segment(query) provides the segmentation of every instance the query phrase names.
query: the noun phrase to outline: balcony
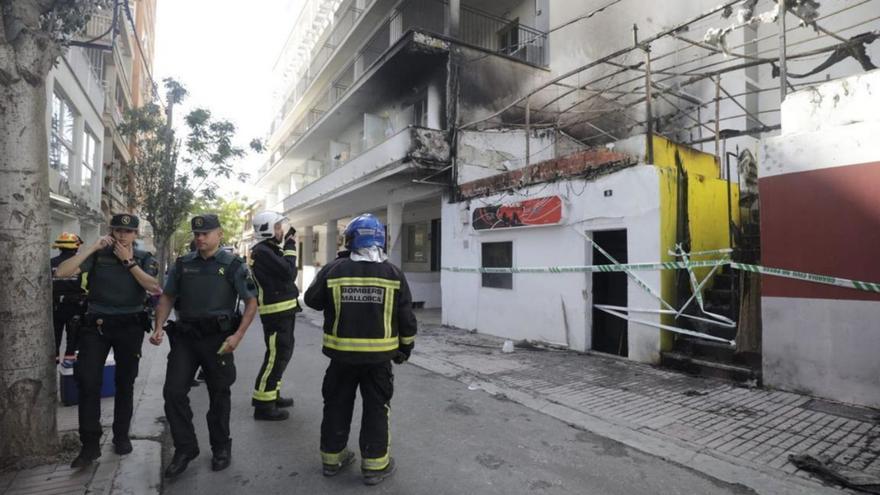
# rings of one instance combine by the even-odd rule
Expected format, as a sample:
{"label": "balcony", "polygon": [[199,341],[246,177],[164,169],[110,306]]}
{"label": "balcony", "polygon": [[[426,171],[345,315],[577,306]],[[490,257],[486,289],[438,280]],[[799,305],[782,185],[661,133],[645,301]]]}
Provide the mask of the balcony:
{"label": "balcony", "polygon": [[[376,120],[372,114],[378,101],[395,101],[402,94],[411,93],[412,87],[433,73],[443,70],[448,54],[448,43],[437,38],[418,33],[408,33],[357,79],[354,78],[354,67],[343,73],[315,104],[304,113],[304,118],[286,134],[286,139],[277,145],[271,159],[258,171],[258,184],[278,183],[290,170],[290,165],[310,161],[323,161],[331,155],[328,143],[337,140],[358,125],[359,120],[363,120],[361,140],[349,140],[344,151],[335,150],[332,154],[341,157],[332,163],[333,167],[341,166],[387,137],[389,131],[397,133],[406,125],[426,125],[405,112],[399,112],[386,116],[386,126]],[[315,172],[307,175],[313,179],[320,177],[329,167],[325,166]],[[438,101],[433,108],[436,115],[444,111]],[[373,131],[367,129],[368,123],[381,128]],[[440,128],[436,121],[431,127]]]}
{"label": "balcony", "polygon": [[[449,20],[447,0],[407,0],[383,17],[376,14],[377,9],[390,8],[385,0],[374,0],[362,11],[352,9],[353,2],[349,2],[339,11],[343,14],[326,36],[321,36],[325,43],[316,45],[308,70],[291,89],[278,115],[271,126],[273,134],[270,144],[285,139],[291,130],[299,131],[310,126],[308,112],[314,109],[323,110],[320,106],[331,106],[345,96],[349,87],[374,63],[409,30],[420,30],[439,35],[448,32]],[[516,21],[502,18],[476,8],[463,5],[460,12],[459,34],[456,40],[474,47],[541,67],[546,64],[546,33],[520,24]],[[352,54],[347,63],[339,63],[346,53]],[[366,21],[378,18],[375,23]],[[267,170],[261,169],[260,176]]]}
{"label": "balcony", "polygon": [[397,184],[396,189],[410,195],[409,200],[437,192],[437,186],[414,185],[412,180],[419,176],[435,174],[449,159],[449,148],[446,142],[446,132],[411,126],[366,150],[348,161],[344,166],[333,168],[326,162],[307,162],[297,169],[304,175],[316,172],[319,168],[332,169],[323,176],[315,177],[305,185],[283,199],[283,209],[294,223],[307,223],[331,215],[345,216],[356,210],[365,210],[385,204],[390,183]]}

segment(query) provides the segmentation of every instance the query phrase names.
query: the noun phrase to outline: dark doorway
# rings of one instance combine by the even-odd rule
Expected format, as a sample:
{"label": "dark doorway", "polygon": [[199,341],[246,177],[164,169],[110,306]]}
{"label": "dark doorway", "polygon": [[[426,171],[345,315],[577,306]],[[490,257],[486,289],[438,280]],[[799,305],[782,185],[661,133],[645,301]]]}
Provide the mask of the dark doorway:
{"label": "dark doorway", "polygon": [[431,243],[430,247],[431,251],[431,271],[440,271],[442,265],[441,254],[441,247],[442,243],[441,234],[441,223],[440,219],[433,219],[431,222],[430,241]]}
{"label": "dark doorway", "polygon": [[[623,356],[628,356],[628,340],[627,321],[598,309],[594,308],[592,316],[592,348],[597,351]],[[592,286],[593,304],[611,305],[624,307],[628,306],[627,287],[627,275],[623,272],[592,272]],[[592,236],[593,240],[620,263],[627,263],[627,230],[595,231]],[[613,264],[610,260],[593,247],[593,264]]]}

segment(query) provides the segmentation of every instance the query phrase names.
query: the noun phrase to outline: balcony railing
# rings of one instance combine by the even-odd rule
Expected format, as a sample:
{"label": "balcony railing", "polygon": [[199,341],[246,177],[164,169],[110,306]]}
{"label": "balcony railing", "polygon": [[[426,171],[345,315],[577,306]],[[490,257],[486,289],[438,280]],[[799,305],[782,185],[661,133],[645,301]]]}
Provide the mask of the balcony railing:
{"label": "balcony railing", "polygon": [[[376,29],[371,37],[360,49],[353,58],[333,79],[316,99],[314,104],[300,117],[291,134],[295,141],[284,147],[285,151],[294,145],[312,126],[319,122],[321,116],[339,101],[343,99],[354,84],[379,57],[411,29],[419,29],[440,34],[445,32],[449,21],[447,0],[408,0],[394,10]],[[541,66],[545,65],[546,33],[471,7],[462,6],[458,38],[463,42],[488,50],[519,59],[531,64]],[[309,72],[298,81],[296,89],[287,101],[273,124],[273,132],[309,89],[327,60],[326,57],[317,64],[318,60],[312,61]],[[337,24],[328,39],[332,39],[338,31],[348,33],[362,13],[358,10],[350,25]],[[260,168],[258,175],[263,176],[277,161],[273,160]]]}

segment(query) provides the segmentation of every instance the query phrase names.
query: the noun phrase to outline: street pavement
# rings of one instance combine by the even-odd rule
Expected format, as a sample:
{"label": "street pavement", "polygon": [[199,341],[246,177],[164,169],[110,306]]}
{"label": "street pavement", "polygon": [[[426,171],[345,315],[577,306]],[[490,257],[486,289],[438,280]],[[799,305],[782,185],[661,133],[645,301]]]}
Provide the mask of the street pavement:
{"label": "street pavement", "polygon": [[[356,463],[335,478],[322,477],[318,447],[322,405],[320,390],[324,370],[330,361],[320,353],[321,329],[308,320],[311,313],[298,316],[295,352],[281,391],[297,401],[290,420],[282,422],[257,422],[252,419],[250,395],[263,353],[262,330],[256,322],[235,354],[238,377],[233,389],[232,431],[233,441],[233,464],[228,470],[217,473],[210,471],[210,450],[204,416],[207,410],[207,390],[203,384],[190,393],[202,453],[178,479],[164,481],[163,494],[218,493],[309,493],[464,494],[516,494],[523,493],[556,494],[726,494],[753,493],[744,487],[725,484],[686,468],[639,452],[614,441],[572,427],[556,419],[409,364],[395,367],[395,393],[392,402],[392,454],[399,465],[395,475],[377,487],[364,487]],[[349,447],[357,451],[358,424],[353,424]]]}
{"label": "street pavement", "polygon": [[[132,432],[135,453],[122,457],[111,453],[107,433],[103,457],[88,470],[70,470],[68,464],[76,451],[70,451],[55,464],[0,474],[0,495],[111,493],[155,494],[164,493],[327,493],[458,494],[581,493],[585,494],[694,493],[830,494],[850,493],[801,471],[788,461],[788,454],[824,455],[867,477],[880,475],[880,418],[878,411],[839,404],[791,393],[744,387],[720,380],[702,378],[616,358],[518,344],[514,353],[501,353],[503,339],[439,325],[439,310],[419,310],[420,331],[411,363],[396,367],[396,390],[392,405],[393,454],[400,465],[396,475],[377,487],[363,487],[357,465],[333,479],[322,478],[318,453],[322,374],[329,362],[320,352],[320,313],[309,310],[298,316],[296,349],[282,389],[298,401],[289,421],[277,423],[254,422],[249,395],[264,352],[260,322],[255,322],[235,355],[239,377],[233,389],[233,465],[220,474],[211,471],[205,419],[207,392],[203,384],[190,392],[203,453],[178,480],[162,480],[161,471],[172,453],[164,422],[162,391],[168,343],[157,348],[145,343],[135,394],[136,404]],[[76,430],[76,407],[58,407],[59,430]],[[112,420],[112,398],[102,401],[102,421],[106,433]],[[358,424],[353,424],[349,446],[357,452]]]}

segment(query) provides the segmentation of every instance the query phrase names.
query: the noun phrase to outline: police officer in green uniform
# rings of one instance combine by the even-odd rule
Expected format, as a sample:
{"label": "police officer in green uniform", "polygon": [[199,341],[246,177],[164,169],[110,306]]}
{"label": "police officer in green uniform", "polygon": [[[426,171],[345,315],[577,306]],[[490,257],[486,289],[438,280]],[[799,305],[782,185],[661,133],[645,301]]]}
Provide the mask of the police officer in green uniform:
{"label": "police officer in green uniform", "polygon": [[[155,345],[161,344],[166,329],[169,336],[171,348],[168,358],[164,389],[165,409],[175,448],[173,459],[164,472],[169,479],[184,472],[190,461],[199,455],[199,448],[193,425],[188,395],[195,372],[200,366],[204,371],[210,402],[207,420],[211,446],[213,451],[212,470],[219,471],[227,468],[231,461],[231,442],[229,425],[231,402],[230,388],[236,377],[232,352],[236,349],[257,311],[256,286],[243,259],[220,249],[222,231],[218,216],[211,214],[193,217],[191,224],[197,250],[177,259],[168,273],[162,297],[156,311],[155,329],[149,340]],[[237,306],[239,298],[245,302],[245,312],[240,317]],[[173,306],[176,310],[177,320],[166,322]]]}
{"label": "police officer in green uniform", "polygon": [[67,277],[76,274],[79,268],[84,274],[88,291],[85,321],[79,332],[79,357],[74,368],[79,394],[79,429],[82,450],[70,466],[75,468],[87,466],[101,455],[99,443],[102,432],[100,421],[100,396],[105,361],[111,348],[115,357],[115,388],[113,434],[114,449],[117,454],[123,455],[133,451],[128,435],[133,408],[133,386],[137,373],[144,333],[150,328],[144,305],[147,294],[158,292],[159,285],[155,277],[158,266],[151,253],[133,248],[139,224],[138,216],[118,213],[111,218],[110,235],[102,237],[93,245],[61,263],[56,270],[56,277]]}

